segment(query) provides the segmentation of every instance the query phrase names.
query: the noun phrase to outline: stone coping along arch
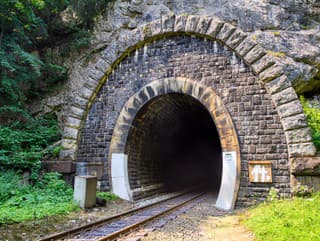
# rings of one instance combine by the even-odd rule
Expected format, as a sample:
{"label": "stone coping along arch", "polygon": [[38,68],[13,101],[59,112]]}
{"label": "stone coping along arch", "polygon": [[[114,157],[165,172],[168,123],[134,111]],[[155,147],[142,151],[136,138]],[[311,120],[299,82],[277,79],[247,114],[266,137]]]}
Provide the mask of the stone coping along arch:
{"label": "stone coping along arch", "polygon": [[[234,208],[240,183],[240,171],[241,167],[240,150],[236,131],[231,117],[220,98],[213,89],[191,80],[180,77],[172,77],[154,81],[146,85],[130,98],[122,109],[116,123],[113,134],[109,151],[109,163],[111,163],[111,171],[112,189],[114,193],[124,199],[132,200],[132,190],[130,189],[127,164],[128,159],[125,150],[126,144],[128,139],[129,131],[136,116],[140,109],[148,102],[154,98],[165,94],[176,93],[184,94],[192,97],[199,101],[209,112],[216,126],[219,136],[223,155],[222,164],[222,178],[216,206],[221,209],[230,210]],[[230,158],[225,158],[226,155]]]}
{"label": "stone coping along arch", "polygon": [[89,72],[84,85],[81,89],[79,95],[74,97],[65,125],[64,130],[62,143],[63,149],[60,154],[61,161],[75,161],[79,138],[79,134],[88,112],[95,98],[101,87],[107,80],[109,75],[126,56],[136,49],[140,48],[149,42],[171,35],[192,34],[204,37],[208,39],[215,40],[226,46],[232,51],[250,67],[271,96],[280,117],[287,141],[290,157],[300,157],[315,156],[316,150],[312,142],[310,132],[306,122],[302,107],[290,81],[285,74],[284,67],[280,59],[272,56],[255,41],[239,29],[232,25],[210,17],[197,16],[191,15],[170,15],[164,16],[159,19],[138,27],[134,30],[126,32],[120,35],[104,50],[94,66]]}

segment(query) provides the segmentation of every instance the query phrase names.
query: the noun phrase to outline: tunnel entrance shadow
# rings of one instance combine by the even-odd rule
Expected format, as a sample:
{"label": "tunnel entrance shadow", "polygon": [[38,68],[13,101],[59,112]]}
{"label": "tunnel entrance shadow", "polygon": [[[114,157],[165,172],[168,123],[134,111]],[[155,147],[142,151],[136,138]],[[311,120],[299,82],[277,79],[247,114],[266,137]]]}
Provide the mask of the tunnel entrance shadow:
{"label": "tunnel entrance shadow", "polygon": [[161,192],[172,192],[196,186],[210,187],[211,190],[217,193],[220,187],[222,168],[222,156],[219,136],[214,123],[210,114],[201,102],[190,96],[182,94],[170,93],[154,98],[144,105],[136,115],[129,133],[126,148],[126,152],[128,156],[128,168],[130,188],[133,192],[133,199],[136,200],[142,198]]}

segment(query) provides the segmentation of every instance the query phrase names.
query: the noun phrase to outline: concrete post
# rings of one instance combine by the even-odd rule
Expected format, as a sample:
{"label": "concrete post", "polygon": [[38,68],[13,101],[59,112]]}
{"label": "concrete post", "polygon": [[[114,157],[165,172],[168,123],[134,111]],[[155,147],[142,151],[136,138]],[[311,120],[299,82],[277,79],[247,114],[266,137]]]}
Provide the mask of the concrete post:
{"label": "concrete post", "polygon": [[89,208],[93,207],[96,203],[96,195],[97,177],[93,176],[76,176],[75,178],[74,191],[74,201],[78,203],[81,208]]}

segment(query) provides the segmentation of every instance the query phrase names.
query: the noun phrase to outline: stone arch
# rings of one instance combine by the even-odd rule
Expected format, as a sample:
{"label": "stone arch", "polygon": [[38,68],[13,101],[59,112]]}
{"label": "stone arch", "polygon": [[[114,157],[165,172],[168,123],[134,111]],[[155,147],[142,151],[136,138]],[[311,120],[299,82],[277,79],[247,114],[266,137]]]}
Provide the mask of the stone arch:
{"label": "stone arch", "polygon": [[103,51],[101,58],[97,61],[94,67],[90,72],[86,83],[81,89],[79,95],[75,97],[70,109],[70,114],[67,118],[65,125],[62,144],[64,150],[60,154],[61,160],[75,160],[75,154],[77,149],[79,134],[81,127],[89,109],[101,87],[106,81],[108,76],[121,61],[126,56],[135,49],[139,48],[146,43],[165,36],[180,34],[193,34],[216,40],[229,48],[251,68],[271,96],[280,117],[285,133],[289,150],[289,157],[315,156],[316,150],[312,142],[309,128],[307,126],[303,110],[296,94],[289,80],[285,74],[284,67],[280,59],[276,58],[271,55],[256,42],[239,29],[232,25],[210,17],[203,17],[191,15],[170,15],[138,27],[137,29],[123,34]]}
{"label": "stone arch", "polygon": [[148,102],[157,96],[172,93],[179,93],[191,96],[203,104],[210,114],[214,122],[218,132],[220,140],[222,152],[233,156],[234,160],[232,162],[223,160],[223,168],[221,185],[217,201],[217,207],[228,210],[233,209],[235,204],[240,183],[240,173],[241,167],[240,150],[236,131],[231,118],[221,99],[213,89],[191,80],[180,77],[173,77],[155,81],[145,86],[130,98],[122,109],[116,123],[109,151],[109,162],[111,166],[108,171],[111,174],[113,191],[119,196],[128,200],[132,200],[132,192],[129,183],[128,178],[127,157],[125,153],[125,148],[131,126],[139,110]]}

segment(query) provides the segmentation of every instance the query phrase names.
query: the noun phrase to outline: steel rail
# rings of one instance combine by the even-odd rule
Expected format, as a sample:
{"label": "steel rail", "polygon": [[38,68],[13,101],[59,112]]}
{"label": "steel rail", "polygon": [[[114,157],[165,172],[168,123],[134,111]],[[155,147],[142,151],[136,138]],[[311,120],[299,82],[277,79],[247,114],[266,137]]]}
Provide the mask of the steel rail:
{"label": "steel rail", "polygon": [[141,211],[150,207],[155,206],[169,200],[185,195],[188,192],[184,192],[182,193],[181,193],[154,203],[149,204],[136,208],[131,209],[105,218],[100,219],[96,221],[86,224],[82,225],[78,227],[74,228],[64,231],[56,233],[53,234],[37,240],[38,241],[52,241],[73,235],[103,224],[114,220],[123,216],[125,216],[136,212]]}
{"label": "steel rail", "polygon": [[103,237],[95,240],[97,241],[110,241],[122,236],[122,235],[127,234],[138,228],[140,226],[157,218],[171,212],[176,209],[183,206],[196,199],[197,199],[205,194],[206,193],[201,193],[197,195],[196,195],[191,198],[180,203],[161,212],[152,216],[148,217],[147,218],[143,220],[133,224],[115,232]]}

